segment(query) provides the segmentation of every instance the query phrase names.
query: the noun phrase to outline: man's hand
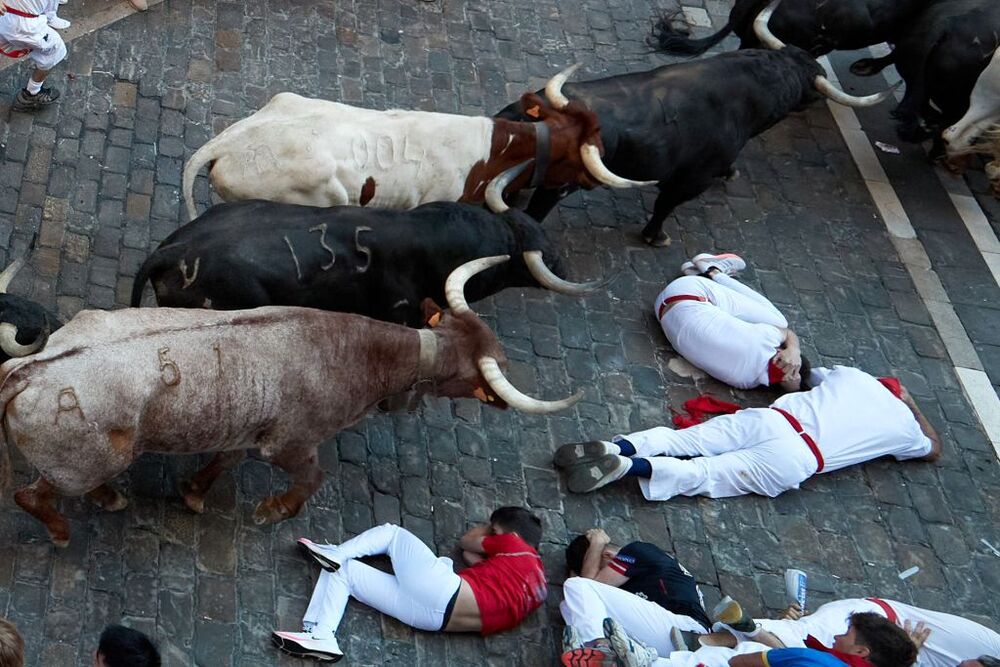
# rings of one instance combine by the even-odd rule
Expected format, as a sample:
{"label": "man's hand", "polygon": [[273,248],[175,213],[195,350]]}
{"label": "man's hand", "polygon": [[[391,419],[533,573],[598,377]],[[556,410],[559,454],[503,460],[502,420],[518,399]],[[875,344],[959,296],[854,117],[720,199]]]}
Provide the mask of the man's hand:
{"label": "man's hand", "polygon": [[915,627],[910,620],[906,620],[903,627],[904,630],[913,642],[919,652],[922,647],[931,633],[931,629],[927,627],[923,621],[918,622]]}
{"label": "man's hand", "polygon": [[585,534],[591,546],[598,545],[602,548],[606,546],[611,542],[610,538],[604,530],[600,528],[593,528],[588,530]]}
{"label": "man's hand", "polygon": [[493,533],[490,524],[481,524],[472,527],[460,538],[459,545],[462,550],[476,554],[485,554],[482,544],[483,538]]}
{"label": "man's hand", "polygon": [[776,366],[784,372],[786,376],[793,375],[797,375],[801,367],[801,353],[797,346],[779,349],[773,358]]}
{"label": "man's hand", "polygon": [[800,620],[803,616],[802,611],[797,602],[789,605],[781,615],[780,620],[791,620],[795,621]]}

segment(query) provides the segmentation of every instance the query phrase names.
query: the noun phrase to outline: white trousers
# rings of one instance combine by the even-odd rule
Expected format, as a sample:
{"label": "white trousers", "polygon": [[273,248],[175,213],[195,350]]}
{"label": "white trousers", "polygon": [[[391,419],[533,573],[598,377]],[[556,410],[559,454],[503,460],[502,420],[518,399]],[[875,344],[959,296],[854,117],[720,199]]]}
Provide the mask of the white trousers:
{"label": "white trousers", "polygon": [[[454,572],[451,558],[436,556],[419,538],[397,525],[385,524],[370,529],[338,546],[323,547],[324,552],[342,564],[336,573],[322,571],[302,622],[320,640],[334,635],[343,617],[349,596],[418,630],[441,631],[447,606],[458,590],[462,580]],[[390,556],[395,574],[388,574],[353,559],[360,557],[383,554]]]}
{"label": "white trousers", "polygon": [[[29,19],[8,13],[0,17],[0,52],[8,53],[26,49],[31,49],[27,56],[34,64],[38,70],[50,70],[67,56],[67,49],[64,41],[57,31],[47,26],[47,19],[56,16],[58,8],[58,0],[50,0],[46,3],[44,15],[38,18]],[[0,59],[7,60],[6,56],[0,55]]]}
{"label": "white trousers", "polygon": [[[817,471],[818,463],[808,446],[779,412],[768,408],[743,409],[734,414],[717,416],[704,423],[680,430],[658,427],[622,436],[634,445],[637,457],[648,458],[653,472],[650,479],[639,479],[641,489],[647,500],[667,500],[677,495],[693,496],[702,495],[715,498],[742,495],[751,493],[773,497],[798,485]],[[682,461],[678,456],[697,457]]]}
{"label": "white trousers", "polygon": [[668,634],[673,626],[683,630],[701,633],[707,631],[697,621],[690,617],[673,613],[655,603],[618,588],[582,577],[573,577],[565,581],[563,590],[564,599],[559,608],[565,623],[577,629],[583,642],[604,637],[603,622],[605,618],[613,618],[621,624],[629,635],[656,649],[659,655],[665,656],[675,649]]}
{"label": "white trousers", "polygon": [[699,276],[683,276],[672,281],[661,294],[655,306],[657,312],[661,303],[668,297],[678,295],[689,295],[702,296],[725,313],[744,322],[769,324],[781,328],[787,328],[788,322],[784,315],[764,296],[732,277],[721,272],[716,274],[710,279]]}
{"label": "white trousers", "polygon": [[701,647],[694,651],[676,651],[666,656],[660,657],[652,663],[652,667],[729,667],[729,660],[736,655],[765,652],[769,650],[767,646],[753,642],[740,642],[735,648],[715,647]]}

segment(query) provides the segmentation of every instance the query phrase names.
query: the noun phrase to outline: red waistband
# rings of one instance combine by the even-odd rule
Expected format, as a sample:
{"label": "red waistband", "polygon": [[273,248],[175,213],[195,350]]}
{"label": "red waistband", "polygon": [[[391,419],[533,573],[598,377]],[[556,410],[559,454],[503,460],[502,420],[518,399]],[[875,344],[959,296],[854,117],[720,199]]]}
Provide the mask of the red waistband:
{"label": "red waistband", "polygon": [[892,607],[885,601],[879,598],[869,597],[867,600],[879,606],[886,614],[887,619],[897,625],[899,622],[898,616]]}
{"label": "red waistband", "polygon": [[40,15],[32,14],[16,9],[12,8],[4,4],[6,11],[14,15],[19,16],[25,18],[38,18]]}
{"label": "red waistband", "polygon": [[707,302],[707,298],[702,296],[690,295],[676,295],[674,296],[668,297],[660,304],[658,311],[658,319],[661,319],[666,311],[668,306],[676,302],[683,301],[692,301]]}
{"label": "red waistband", "polygon": [[771,408],[783,416],[793,428],[803,439],[815,457],[818,465],[816,472],[819,473],[824,469],[824,460],[816,442],[809,434],[805,433],[799,421],[792,415],[783,409],[771,406]]}

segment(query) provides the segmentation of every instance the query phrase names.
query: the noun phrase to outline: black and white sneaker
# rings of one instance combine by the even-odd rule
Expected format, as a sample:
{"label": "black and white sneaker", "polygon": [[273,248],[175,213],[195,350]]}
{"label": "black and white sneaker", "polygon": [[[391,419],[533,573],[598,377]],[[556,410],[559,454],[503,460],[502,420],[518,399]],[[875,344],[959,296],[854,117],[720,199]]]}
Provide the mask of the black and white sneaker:
{"label": "black and white sneaker", "polygon": [[561,468],[565,468],[582,463],[592,461],[611,454],[620,454],[621,450],[616,444],[609,442],[596,440],[592,441],[565,444],[558,448],[554,456],[554,465]]}
{"label": "black and white sneaker", "polygon": [[335,572],[340,569],[341,564],[328,553],[329,547],[317,544],[304,537],[297,540],[301,550],[309,557],[316,561],[323,569],[329,572]]}
{"label": "black and white sneaker", "polygon": [[297,633],[276,631],[271,634],[272,643],[280,650],[290,655],[301,658],[307,658],[323,662],[337,662],[345,656],[340,649],[336,638],[324,639],[314,639],[310,633]]}
{"label": "black and white sneaker", "polygon": [[623,478],[632,465],[630,458],[618,455],[611,454],[588,463],[581,463],[571,468],[568,473],[567,486],[570,491],[576,493],[588,493]]}
{"label": "black and white sneaker", "polygon": [[39,110],[54,103],[59,98],[60,94],[58,89],[51,87],[42,87],[40,91],[34,95],[28,93],[27,89],[21,89],[16,96],[12,107],[14,111],[22,112]]}

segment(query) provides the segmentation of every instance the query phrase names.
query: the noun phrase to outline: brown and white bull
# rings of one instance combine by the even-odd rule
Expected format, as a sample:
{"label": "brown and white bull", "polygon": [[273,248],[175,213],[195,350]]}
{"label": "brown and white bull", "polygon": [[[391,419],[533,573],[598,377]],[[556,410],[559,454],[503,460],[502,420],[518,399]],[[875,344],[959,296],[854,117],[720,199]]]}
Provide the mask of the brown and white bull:
{"label": "brown and white bull", "polygon": [[[230,126],[199,149],[184,167],[183,193],[191,220],[198,215],[192,194],[197,173],[208,164],[210,183],[225,201],[259,199],[314,206],[356,205],[392,209],[408,209],[433,201],[486,202],[496,213],[507,209],[501,197],[505,188],[580,186],[588,189],[603,184],[621,188],[647,184],[617,177],[603,165],[599,123],[595,114],[578,102],[561,109],[553,109],[531,92],[522,98],[524,105],[541,123],[518,122],[501,119],[407,110],[378,111],[281,92],[253,115]],[[518,168],[533,159],[530,169]]]}
{"label": "brown and white bull", "polygon": [[142,452],[215,453],[214,459],[181,488],[186,505],[199,513],[212,481],[243,458],[245,448],[259,448],[264,459],[285,470],[292,479],[287,492],[261,500],[253,516],[257,523],[273,523],[295,515],[324,479],[317,460],[317,447],[340,430],[358,421],[380,400],[418,388],[445,397],[475,397],[491,405],[541,413],[557,411],[573,405],[582,394],[558,401],[541,401],[522,394],[501,373],[507,359],[494,333],[466,304],[463,287],[470,277],[508,259],[504,256],[474,260],[458,268],[447,278],[446,295],[452,310],[441,313],[429,300],[425,303],[434,328],[416,330],[355,315],[284,306],[225,312],[166,308],[82,312],[49,338],[47,346],[38,353],[0,365],[0,404],[3,410],[3,432],[0,441],[0,480],[4,489],[11,473],[7,444],[16,445],[41,476],[15,493],[16,503],[45,524],[55,545],[68,545],[69,525],[53,504],[59,495],[83,495],[107,510],[123,509],[127,503],[107,482],[128,468]]}
{"label": "brown and white bull", "polygon": [[959,121],[944,131],[942,136],[947,150],[947,165],[955,171],[962,171],[971,153],[984,153],[992,156],[992,160],[985,165],[985,171],[991,183],[994,194],[1000,198],[1000,47],[994,51],[990,62],[979,76],[970,97],[969,109]]}

